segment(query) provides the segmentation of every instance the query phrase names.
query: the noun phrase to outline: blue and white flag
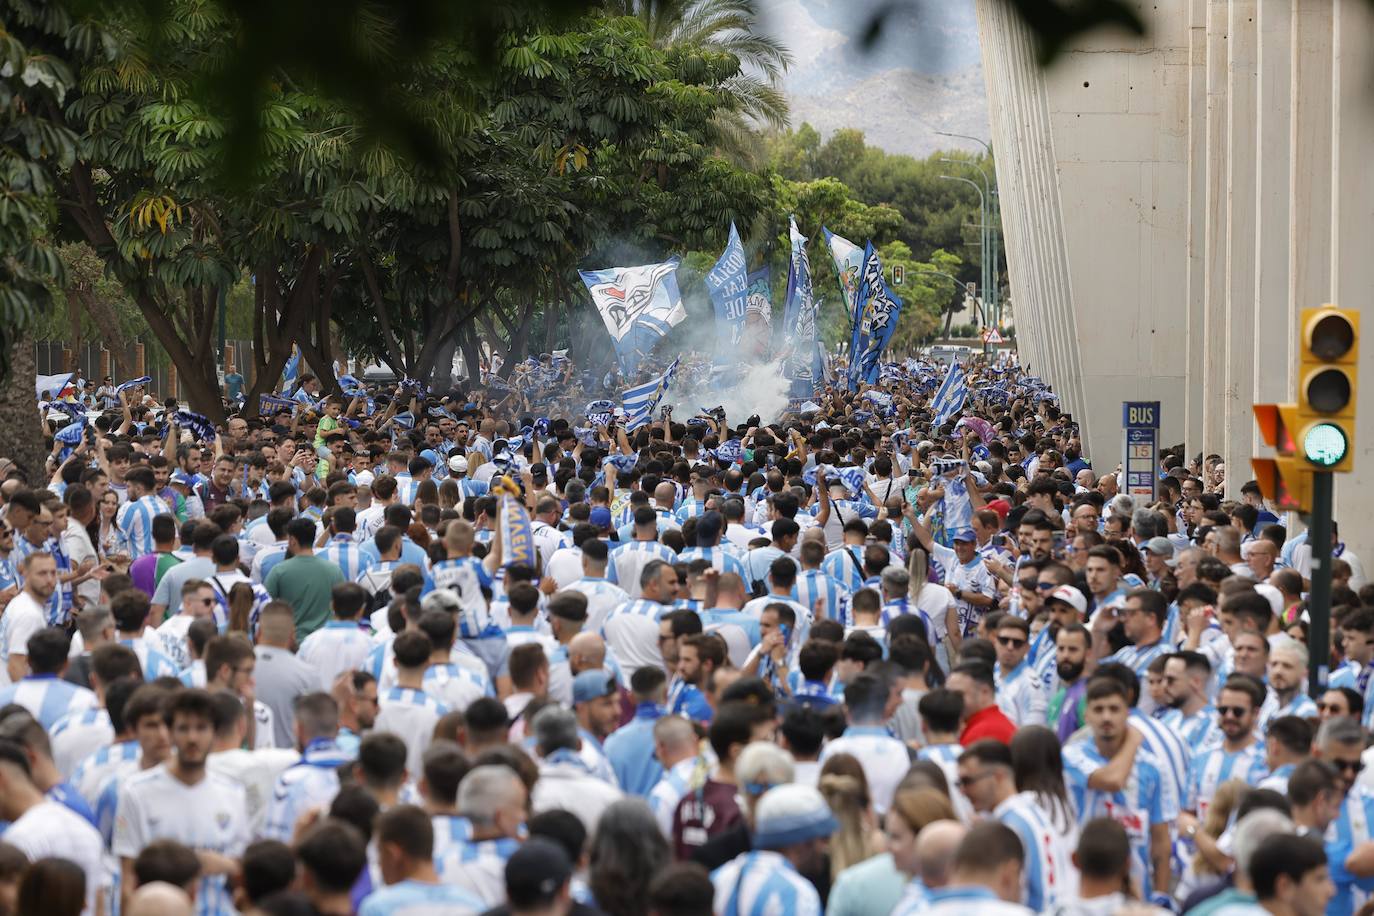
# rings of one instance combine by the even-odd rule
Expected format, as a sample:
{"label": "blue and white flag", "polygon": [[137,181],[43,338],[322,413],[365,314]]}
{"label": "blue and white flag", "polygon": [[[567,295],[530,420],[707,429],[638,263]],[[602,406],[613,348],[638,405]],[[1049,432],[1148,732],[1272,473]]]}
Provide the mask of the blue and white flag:
{"label": "blue and white flag", "polygon": [[152,380],[151,376],[144,376],[123,382],[116,386],[116,393],[121,393],[135,387],[148,385]]}
{"label": "blue and white flag", "polygon": [[819,346],[817,324],[818,303],[814,296],[808,253],[806,249],[807,238],[800,233],[794,218],[789,217],[789,228],[791,247],[787,293],[785,303],[784,334],[792,347],[783,373],[793,381],[793,395],[808,396],[821,381],[823,373],[823,360]]}
{"label": "blue and white flag", "polygon": [[847,316],[851,326],[856,319],[857,313],[859,287],[864,258],[864,249],[822,227],[822,231],[836,271]]}
{"label": "blue and white flag", "polygon": [[293,345],[293,350],[284,367],[283,372],[283,377],[285,384],[283,390],[289,390],[295,383],[299,375],[299,370],[301,359],[301,354],[298,348]]}
{"label": "blue and white flag", "polygon": [[878,380],[880,356],[895,331],[903,303],[892,291],[885,281],[879,257],[871,242],[866,245],[858,295],[861,311],[860,319],[855,322],[851,340],[851,350],[848,381],[850,390],[856,390],[860,382],[875,384]]}
{"label": "blue and white flag", "polygon": [[259,401],[259,413],[265,413],[269,408],[273,408],[281,410],[293,411],[299,404],[295,400],[275,395],[261,394]]}
{"label": "blue and white flag", "polygon": [[71,389],[72,372],[50,375],[37,375],[35,381],[36,397],[41,398],[46,394],[53,399],[58,399],[67,394],[72,393]]}
{"label": "blue and white flag", "polygon": [[189,430],[198,441],[213,442],[216,437],[214,424],[206,416],[187,410],[183,409],[177,411],[175,415],[176,422],[181,428]]}
{"label": "blue and white flag", "polygon": [[344,394],[350,396],[357,396],[365,394],[365,389],[361,381],[349,374],[345,374],[338,377],[340,387]]}
{"label": "blue and white flag", "polygon": [[680,358],[678,356],[661,376],[625,391],[622,401],[626,417],[625,427],[627,431],[632,431],[651,422],[653,413],[662,399],[679,364]]}
{"label": "blue and white flag", "polygon": [[676,255],[663,263],[579,272],[612,338],[619,361],[625,372],[633,371],[640,361],[667,332],[687,317],[675,276],[680,259]]}
{"label": "blue and white flag", "polygon": [[730,349],[738,344],[743,330],[749,287],[746,255],[736,228],[732,221],[727,245],[722,255],[703,280],[715,308],[717,329],[718,351],[722,358],[732,353],[738,358],[738,352]]}
{"label": "blue and white flag", "polygon": [[532,535],[532,526],[528,510],[519,500],[508,495],[502,495],[499,522],[502,528],[503,548],[502,567],[507,568],[514,566],[528,566],[538,571],[539,567]]}
{"label": "blue and white flag", "polygon": [[932,425],[937,429],[959,414],[965,406],[968,396],[966,376],[962,365],[955,361],[949,368],[947,375],[933,398],[932,407],[934,414]]}

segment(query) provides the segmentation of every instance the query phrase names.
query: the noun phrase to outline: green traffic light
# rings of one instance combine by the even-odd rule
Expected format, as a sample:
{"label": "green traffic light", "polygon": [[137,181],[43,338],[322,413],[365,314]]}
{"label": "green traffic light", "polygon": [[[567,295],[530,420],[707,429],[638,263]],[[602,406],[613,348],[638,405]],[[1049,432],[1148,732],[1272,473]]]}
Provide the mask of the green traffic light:
{"label": "green traffic light", "polygon": [[1308,462],[1323,468],[1331,468],[1343,461],[1347,454],[1349,445],[1347,438],[1341,427],[1331,423],[1318,423],[1307,430],[1303,438],[1303,453]]}

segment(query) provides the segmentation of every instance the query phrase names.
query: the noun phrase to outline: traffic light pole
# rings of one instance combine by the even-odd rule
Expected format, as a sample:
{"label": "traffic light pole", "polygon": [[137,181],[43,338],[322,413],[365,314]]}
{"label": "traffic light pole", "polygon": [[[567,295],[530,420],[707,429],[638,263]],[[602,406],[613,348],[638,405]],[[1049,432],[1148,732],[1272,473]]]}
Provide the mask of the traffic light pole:
{"label": "traffic light pole", "polygon": [[1313,472],[1312,477],[1311,521],[1308,538],[1308,545],[1311,551],[1311,573],[1308,606],[1310,655],[1309,672],[1309,692],[1312,697],[1318,697],[1327,680],[1330,655],[1330,619],[1332,578],[1333,474],[1329,472]]}

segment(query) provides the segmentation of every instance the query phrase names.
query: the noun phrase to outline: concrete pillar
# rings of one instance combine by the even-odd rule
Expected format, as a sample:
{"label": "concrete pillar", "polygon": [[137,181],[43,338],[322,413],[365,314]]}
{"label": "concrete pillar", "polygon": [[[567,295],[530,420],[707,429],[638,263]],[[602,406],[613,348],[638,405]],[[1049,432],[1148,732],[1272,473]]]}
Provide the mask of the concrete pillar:
{"label": "concrete pillar", "polygon": [[1254,347],[1255,227],[1257,147],[1255,143],[1257,62],[1256,0],[1229,0],[1227,32],[1228,75],[1227,96],[1227,168],[1226,191],[1227,212],[1225,290],[1225,403],[1223,447],[1221,452],[1227,468],[1226,494],[1239,499],[1241,486],[1250,478],[1254,423],[1251,406],[1254,402]]}
{"label": "concrete pillar", "polygon": [[1293,0],[1290,143],[1289,226],[1289,364],[1295,364],[1297,349],[1297,315],[1301,308],[1319,305],[1331,299],[1332,246],[1332,0]]}
{"label": "concrete pillar", "polygon": [[[1359,374],[1366,385],[1374,386],[1374,321],[1371,297],[1374,286],[1374,262],[1369,243],[1374,222],[1374,174],[1369,167],[1370,150],[1374,150],[1374,73],[1374,11],[1364,0],[1333,0],[1332,100],[1334,109],[1332,131],[1333,174],[1331,237],[1332,301],[1342,306],[1372,312],[1363,328]],[[1340,533],[1350,549],[1367,565],[1374,556],[1374,527],[1368,523],[1374,516],[1374,399],[1367,395],[1358,411],[1354,449],[1355,470],[1349,475],[1336,475],[1336,519],[1343,524]]]}
{"label": "concrete pillar", "polygon": [[1204,259],[1206,183],[1207,29],[1207,0],[1190,0],[1188,7],[1189,27],[1188,46],[1187,171],[1186,183],[1187,217],[1186,242],[1186,310],[1184,344],[1186,354],[1185,439],[1189,456],[1201,449],[1203,440],[1204,340]]}
{"label": "concrete pillar", "polygon": [[1228,331],[1226,305],[1227,202],[1226,185],[1228,169],[1227,98],[1227,34],[1228,0],[1209,0],[1207,10],[1206,45],[1206,138],[1205,159],[1203,283],[1204,305],[1202,350],[1204,355],[1202,404],[1203,426],[1201,450],[1205,456],[1223,449],[1226,406],[1226,351]]}
{"label": "concrete pillar", "polygon": [[[1255,263],[1253,332],[1254,336],[1253,382],[1255,402],[1280,403],[1293,399],[1292,362],[1288,359],[1291,324],[1288,318],[1289,156],[1292,49],[1292,11],[1289,0],[1262,0],[1257,5],[1257,85],[1254,148],[1263,152],[1256,157],[1255,186]],[[1252,441],[1257,448],[1260,444],[1257,428]],[[1236,468],[1229,476],[1236,480]]]}

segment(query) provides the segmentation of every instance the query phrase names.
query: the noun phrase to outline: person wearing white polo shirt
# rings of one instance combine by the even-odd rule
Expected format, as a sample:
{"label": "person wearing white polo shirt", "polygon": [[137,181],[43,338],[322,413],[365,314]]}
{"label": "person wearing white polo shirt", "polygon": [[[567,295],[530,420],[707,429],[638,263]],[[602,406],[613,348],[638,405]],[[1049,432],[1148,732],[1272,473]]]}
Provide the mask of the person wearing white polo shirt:
{"label": "person wearing white polo shirt", "polygon": [[203,871],[196,896],[197,916],[218,916],[233,909],[226,876],[238,872],[238,860],[249,840],[246,797],[243,787],[207,769],[207,761],[214,739],[213,698],[204,690],[190,688],[174,693],[167,702],[163,713],[170,730],[175,755],[163,765],[142,772],[126,780],[119,791],[111,850],[121,860],[122,886],[126,895],[137,885],[133,871],[134,860],[146,845],[157,839],[172,839],[196,850]]}
{"label": "person wearing white polo shirt", "polygon": [[5,662],[0,674],[0,686],[6,686],[20,680],[28,672],[27,647],[29,639],[47,624],[46,608],[57,588],[58,576],[56,561],[47,551],[36,551],[24,557],[19,568],[25,586],[5,607],[0,619],[0,658]]}
{"label": "person wearing white polo shirt", "polygon": [[33,781],[24,747],[13,740],[0,740],[0,816],[10,822],[0,839],[18,849],[33,862],[45,857],[59,857],[77,864],[85,874],[86,881],[84,914],[95,914],[97,896],[109,883],[103,863],[103,846],[98,831],[86,820],[61,803],[48,799]]}

